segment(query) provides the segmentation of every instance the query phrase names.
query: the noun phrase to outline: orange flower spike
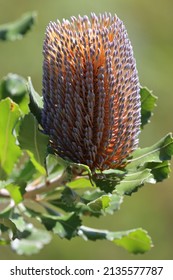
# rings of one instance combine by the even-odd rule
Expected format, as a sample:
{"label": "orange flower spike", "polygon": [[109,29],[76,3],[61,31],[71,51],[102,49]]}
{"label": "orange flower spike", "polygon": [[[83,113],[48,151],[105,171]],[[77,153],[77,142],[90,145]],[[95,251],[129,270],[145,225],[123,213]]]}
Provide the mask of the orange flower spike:
{"label": "orange flower spike", "polygon": [[44,107],[42,113],[42,125],[45,133],[50,136],[50,144],[55,153],[65,159],[78,163],[86,164],[93,170],[98,169],[103,170],[111,168],[119,168],[123,166],[128,156],[138,146],[138,137],[140,130],[141,109],[139,89],[140,89],[136,65],[131,44],[128,38],[127,32],[121,20],[116,16],[105,13],[98,16],[92,13],[90,19],[86,16],[76,18],[72,16],[71,21],[63,20],[62,24],[59,21],[50,23],[47,27],[43,50],[44,57],[43,70],[43,91]]}

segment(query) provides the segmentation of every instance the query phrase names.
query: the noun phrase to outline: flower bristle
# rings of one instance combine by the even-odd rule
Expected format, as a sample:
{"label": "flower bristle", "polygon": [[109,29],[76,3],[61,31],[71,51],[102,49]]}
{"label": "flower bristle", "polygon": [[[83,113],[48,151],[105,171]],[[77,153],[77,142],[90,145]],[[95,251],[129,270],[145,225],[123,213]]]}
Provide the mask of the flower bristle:
{"label": "flower bristle", "polygon": [[138,145],[138,137],[140,130],[141,108],[139,91],[140,87],[136,65],[131,44],[128,38],[127,32],[123,23],[117,16],[105,13],[96,16],[93,12],[90,17],[84,16],[72,17],[70,21],[66,20],[54,22],[50,22],[47,28],[43,49],[44,60],[43,65],[43,95],[44,107],[42,113],[42,125],[45,133],[49,135],[50,139],[50,144],[55,153],[63,158],[74,162],[88,165],[92,171],[96,169],[102,170],[113,168],[121,168],[130,154]]}

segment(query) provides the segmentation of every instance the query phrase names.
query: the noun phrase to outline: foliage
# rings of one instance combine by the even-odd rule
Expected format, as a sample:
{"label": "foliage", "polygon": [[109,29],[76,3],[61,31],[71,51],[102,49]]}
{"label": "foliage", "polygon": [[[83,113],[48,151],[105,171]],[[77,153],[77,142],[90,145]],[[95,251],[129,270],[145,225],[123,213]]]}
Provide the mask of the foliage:
{"label": "foliage", "polygon": [[17,39],[21,39],[31,28],[35,22],[36,14],[35,12],[31,12],[24,14],[22,17],[14,22],[5,24],[0,26],[0,40],[7,40],[12,41]]}
{"label": "foliage", "polygon": [[[0,244],[10,246],[17,254],[31,254],[36,253],[46,244],[50,242],[52,233],[64,238],[70,239],[78,236],[86,240],[92,240],[105,239],[135,254],[144,253],[152,247],[152,242],[147,232],[141,228],[133,229],[120,232],[90,228],[84,225],[82,218],[86,216],[99,218],[103,215],[111,215],[118,211],[125,195],[130,195],[146,183],[154,184],[162,181],[168,177],[170,172],[169,161],[173,153],[173,139],[170,133],[165,136],[152,146],[145,148],[139,148],[128,158],[128,163],[124,169],[112,169],[92,174],[88,167],[83,165],[65,161],[52,154],[48,147],[48,138],[42,132],[40,124],[42,105],[42,98],[34,89],[30,77],[27,82],[23,77],[13,74],[9,74],[0,81],[0,115],[4,117],[0,119]],[[8,24],[0,27],[0,38],[4,40],[13,40],[26,33],[34,22],[34,13],[29,13],[13,24]],[[141,103],[142,109],[141,130],[149,121],[155,106],[156,98],[147,88],[141,88]]]}

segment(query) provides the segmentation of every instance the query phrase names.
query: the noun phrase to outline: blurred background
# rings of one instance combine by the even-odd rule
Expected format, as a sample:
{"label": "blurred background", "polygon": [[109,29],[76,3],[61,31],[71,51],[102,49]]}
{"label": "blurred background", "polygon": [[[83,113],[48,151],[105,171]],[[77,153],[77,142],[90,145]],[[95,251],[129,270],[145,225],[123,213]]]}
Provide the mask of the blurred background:
{"label": "blurred background", "polygon": [[[33,30],[26,35],[23,40],[12,42],[0,42],[0,78],[11,72],[26,77],[31,76],[34,87],[41,95],[42,73],[42,46],[46,27],[49,22],[57,19],[68,18],[73,15],[74,16],[107,11],[117,15],[124,23],[126,27],[133,46],[135,56],[141,84],[153,90],[153,93],[158,97],[157,106],[151,121],[140,135],[140,147],[151,145],[173,129],[173,15],[173,0],[147,0],[61,0],[63,1],[53,0],[46,1],[38,0],[32,0],[28,1],[18,0],[0,0],[0,24],[15,20],[27,11],[36,11],[38,14],[37,23]],[[54,237],[51,243],[44,248],[39,254],[27,257],[14,254],[9,248],[3,247],[0,248],[0,259],[157,259],[173,259],[173,171],[170,178],[163,182],[156,185],[146,185],[130,197],[126,197],[119,211],[112,216],[104,217],[100,219],[94,218],[85,218],[85,225],[115,231],[131,229],[137,227],[142,227],[148,231],[153,240],[154,246],[149,252],[143,255],[132,255],[108,241],[87,242],[79,238],[72,239],[72,241],[62,240],[58,237]]]}

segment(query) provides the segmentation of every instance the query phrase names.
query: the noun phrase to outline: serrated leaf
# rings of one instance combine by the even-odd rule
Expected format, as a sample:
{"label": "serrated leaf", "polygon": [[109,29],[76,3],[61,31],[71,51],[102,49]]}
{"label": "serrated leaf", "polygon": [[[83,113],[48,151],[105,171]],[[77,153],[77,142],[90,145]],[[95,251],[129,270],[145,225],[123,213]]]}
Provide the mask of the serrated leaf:
{"label": "serrated leaf", "polygon": [[11,230],[11,231],[13,234],[14,239],[16,235],[17,236],[18,229],[17,228],[15,224],[16,223],[13,223],[10,219],[6,218],[0,218],[0,228],[2,231],[2,226],[3,226],[5,231],[5,229],[7,230]]}
{"label": "serrated leaf", "polygon": [[145,169],[141,171],[137,171],[133,173],[131,173],[129,172],[124,178],[116,187],[116,192],[121,195],[126,194],[126,195],[130,195],[131,193],[135,191],[141,186],[145,183],[155,183],[153,176],[150,171],[152,171],[149,169]]}
{"label": "serrated leaf", "polygon": [[68,187],[65,187],[64,191],[62,193],[61,200],[69,207],[70,207],[78,203],[81,199],[79,195],[73,190]]}
{"label": "serrated leaf", "polygon": [[78,235],[85,239],[86,240],[91,240],[93,241],[98,240],[102,240],[104,239],[112,242],[122,247],[131,253],[137,254],[138,253],[144,253],[150,250],[152,246],[152,242],[151,239],[146,231],[140,228],[131,230],[116,232],[110,232],[106,230],[99,230],[83,226],[81,226],[78,231]]}
{"label": "serrated leaf", "polygon": [[112,192],[115,188],[115,187],[119,181],[119,180],[117,181],[116,179],[112,179],[104,177],[103,178],[97,177],[98,178],[94,178],[94,181],[97,187],[101,190],[106,191],[104,192],[108,193]]}
{"label": "serrated leaf", "polygon": [[[140,228],[138,229],[131,230],[123,233],[121,238],[119,239],[113,239],[113,242],[117,245],[124,248],[125,249],[129,252],[135,254],[142,254],[150,250],[152,246],[152,242],[150,237],[146,231]],[[113,238],[115,237],[111,234],[107,236],[109,237],[107,238]]]}
{"label": "serrated leaf", "polygon": [[123,196],[120,195],[115,192],[116,193],[112,193],[110,196],[110,200],[109,205],[105,210],[106,214],[112,214],[116,211],[119,210],[120,206],[123,201]]}
{"label": "serrated leaf", "polygon": [[18,139],[22,150],[26,150],[31,160],[31,161],[35,167],[40,173],[45,175],[46,174],[45,165],[46,152],[48,143],[48,137],[39,131],[38,128],[37,122],[34,116],[30,113],[29,114],[25,116],[21,123],[19,135]]}
{"label": "serrated leaf", "polygon": [[41,97],[35,90],[32,84],[31,78],[29,76],[27,86],[28,88],[30,100],[29,107],[31,112],[36,118],[39,124],[41,124],[41,113],[43,106],[43,102]]}
{"label": "serrated leaf", "polygon": [[20,233],[22,234],[22,232],[24,232],[27,227],[27,225],[25,221],[23,215],[22,217],[20,212],[20,215],[18,212],[20,211],[16,208],[15,207],[13,211],[11,211],[10,216],[11,221],[13,222]]}
{"label": "serrated leaf", "polygon": [[160,162],[160,163],[166,160],[170,160],[172,155],[173,155],[173,140],[172,135],[173,134],[169,133],[152,146],[146,148],[140,149],[140,148],[133,152],[131,161],[130,159],[126,169],[135,169],[145,165],[150,162]]}
{"label": "serrated leaf", "polygon": [[160,163],[154,162],[148,163],[146,167],[150,169],[152,174],[154,178],[157,182],[160,182],[167,178],[168,178],[169,174],[171,170],[170,169],[170,163],[168,161],[164,161]]}
{"label": "serrated leaf", "polygon": [[4,117],[0,119],[0,180],[1,178],[1,168],[8,174],[10,174],[12,170],[15,163],[21,154],[21,150],[20,150],[19,146],[16,145],[16,139],[14,135],[13,134],[13,130],[21,114],[20,111],[19,106],[15,103],[9,98],[6,99],[1,101],[0,102],[0,115]]}
{"label": "serrated leaf", "polygon": [[42,216],[41,219],[43,223],[47,229],[52,231],[56,234],[58,234],[61,238],[65,238],[70,239],[76,235],[77,235],[77,231],[79,226],[81,225],[81,221],[79,217],[79,216],[74,213],[72,213],[70,214],[65,215],[58,217],[49,215]]}
{"label": "serrated leaf", "polygon": [[8,97],[10,97],[14,102],[18,104],[21,110],[24,114],[27,114],[29,111],[28,102],[29,104],[29,98],[27,93],[26,80],[22,77],[16,74],[8,74],[7,76],[3,78],[0,84],[0,99],[4,99]]}
{"label": "serrated leaf", "polygon": [[22,16],[22,17],[15,21],[10,23],[4,24],[0,26],[0,40],[8,40],[13,41],[17,39],[21,39],[31,28],[34,24],[35,23],[36,13],[34,12],[29,12],[23,15]]}
{"label": "serrated leaf", "polygon": [[[128,161],[130,162],[126,167],[127,172],[122,179],[118,182],[112,180],[112,183],[116,189],[116,192],[121,195],[126,194],[130,194],[135,191],[141,186],[145,183],[154,183],[159,182],[168,177],[170,170],[168,160],[170,160],[173,153],[173,139],[171,134],[168,134],[159,141],[153,145],[149,147],[141,149],[137,149],[132,155],[132,159]],[[109,178],[106,178],[105,181],[103,180],[102,184],[105,184],[105,188],[109,189]]]}
{"label": "serrated leaf", "polygon": [[17,229],[14,223],[8,218],[2,217],[4,218],[0,218],[0,245],[10,244],[10,243],[12,239],[17,237],[18,230]]}
{"label": "serrated leaf", "polygon": [[156,106],[156,102],[157,98],[156,96],[152,94],[152,92],[145,87],[144,87],[140,89],[141,101],[141,128],[142,128],[148,123],[151,116],[152,116],[152,112],[155,106]]}
{"label": "serrated leaf", "polygon": [[96,212],[105,211],[105,209],[109,207],[110,203],[110,199],[111,200],[109,196],[110,195],[104,195],[100,197],[95,200],[90,202],[91,203],[88,203],[89,208],[93,211]]}
{"label": "serrated leaf", "polygon": [[40,229],[34,228],[32,224],[28,224],[26,227],[25,231],[21,234],[23,234],[23,238],[19,239],[16,238],[15,240],[11,242],[11,246],[14,251],[16,251],[19,255],[26,254],[24,255],[29,255],[37,253],[47,244],[51,241],[51,235],[47,231]]}
{"label": "serrated leaf", "polygon": [[122,180],[127,172],[122,170],[114,169],[116,170],[110,169],[102,172],[101,174],[99,173],[94,174],[92,178],[96,185],[98,187],[102,190],[107,193],[111,193],[115,188],[118,183]]}

